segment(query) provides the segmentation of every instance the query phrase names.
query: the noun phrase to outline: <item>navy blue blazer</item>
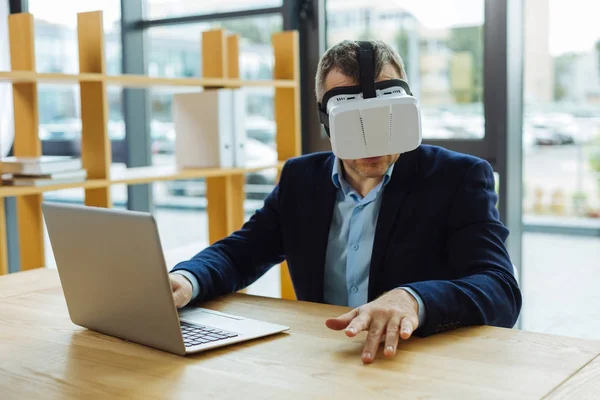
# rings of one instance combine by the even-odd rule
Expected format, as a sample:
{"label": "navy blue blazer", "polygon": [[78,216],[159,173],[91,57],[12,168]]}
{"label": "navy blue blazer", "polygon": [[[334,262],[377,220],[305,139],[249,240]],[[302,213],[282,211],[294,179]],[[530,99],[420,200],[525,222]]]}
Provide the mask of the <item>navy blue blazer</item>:
{"label": "navy blue blazer", "polygon": [[[422,297],[426,311],[426,321],[414,334],[424,336],[467,325],[488,325],[512,327],[516,322],[522,303],[520,290],[504,243],[509,232],[498,219],[493,172],[489,163],[480,159],[433,146],[421,145],[417,150],[401,154],[385,189],[377,222],[370,266],[368,298],[370,302],[384,293],[401,285],[410,287]],[[201,286],[197,302],[242,289],[256,280],[274,265],[287,260],[297,299],[323,303],[324,267],[328,237],[336,189],[331,180],[334,157],[330,151],[298,157],[285,162],[278,184],[259,209],[241,229],[203,250],[190,260],[179,263],[173,270],[184,269],[194,274]]]}

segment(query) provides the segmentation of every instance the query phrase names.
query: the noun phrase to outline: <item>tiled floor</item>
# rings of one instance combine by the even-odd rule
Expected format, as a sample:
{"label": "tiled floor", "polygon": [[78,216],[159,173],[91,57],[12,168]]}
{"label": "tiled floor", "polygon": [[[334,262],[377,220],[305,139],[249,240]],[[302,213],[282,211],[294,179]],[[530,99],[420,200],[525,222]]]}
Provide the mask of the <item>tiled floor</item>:
{"label": "tiled floor", "polygon": [[[522,329],[534,331],[586,338],[600,339],[600,256],[600,238],[567,236],[532,233],[526,233],[523,238],[523,263],[520,276],[524,298],[524,304],[522,314]],[[156,216],[163,245],[168,268],[173,267],[177,262],[187,259],[208,245],[206,213],[197,211],[158,210]],[[275,267],[249,288],[249,293],[277,297],[279,292],[279,269]],[[48,265],[53,266],[54,262],[49,245],[47,247]]]}

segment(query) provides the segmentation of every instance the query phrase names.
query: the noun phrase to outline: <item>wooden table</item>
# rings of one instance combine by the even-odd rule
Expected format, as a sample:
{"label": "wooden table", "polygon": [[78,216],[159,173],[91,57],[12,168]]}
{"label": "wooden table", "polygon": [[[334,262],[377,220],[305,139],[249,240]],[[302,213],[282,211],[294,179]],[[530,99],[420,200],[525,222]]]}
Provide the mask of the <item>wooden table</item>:
{"label": "wooden table", "polygon": [[70,322],[56,270],[37,270],[0,277],[0,399],[7,399],[120,397],[142,399],[162,398],[229,399],[281,399],[462,398],[562,398],[572,396],[579,399],[600,394],[600,342],[488,327],[464,328],[424,339],[414,338],[402,344],[395,358],[385,360],[380,354],[374,364],[364,366],[359,358],[363,340],[350,339],[325,327],[324,319],[344,312],[345,308],[236,294],[208,303],[206,307],[287,325],[292,328],[286,333],[186,357],[180,357],[77,327]]}

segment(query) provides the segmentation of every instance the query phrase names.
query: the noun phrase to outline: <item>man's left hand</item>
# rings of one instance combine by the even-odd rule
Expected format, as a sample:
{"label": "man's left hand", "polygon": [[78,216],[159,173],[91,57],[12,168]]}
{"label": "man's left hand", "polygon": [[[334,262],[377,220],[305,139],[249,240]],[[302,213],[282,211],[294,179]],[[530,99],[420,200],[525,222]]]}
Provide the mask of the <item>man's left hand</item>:
{"label": "man's left hand", "polygon": [[353,337],[364,331],[369,331],[361,357],[364,363],[372,363],[380,343],[385,337],[385,344],[384,355],[388,357],[395,355],[399,338],[408,339],[418,327],[418,304],[416,300],[409,292],[401,288],[392,290],[373,301],[338,317],[326,320],[326,326],[334,330],[345,330],[346,336]]}

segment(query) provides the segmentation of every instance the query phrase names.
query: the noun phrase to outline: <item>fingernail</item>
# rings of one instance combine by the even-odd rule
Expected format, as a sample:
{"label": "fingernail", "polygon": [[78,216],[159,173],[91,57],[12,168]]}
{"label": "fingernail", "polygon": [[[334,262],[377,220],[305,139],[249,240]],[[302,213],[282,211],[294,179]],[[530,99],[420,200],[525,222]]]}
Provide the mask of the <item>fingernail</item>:
{"label": "fingernail", "polygon": [[351,327],[347,329],[350,333],[355,333],[356,329],[353,327]]}
{"label": "fingernail", "polygon": [[391,353],[392,351],[393,353],[393,347],[392,346],[388,346],[386,350]]}
{"label": "fingernail", "polygon": [[363,358],[365,358],[370,359],[371,357],[371,353],[367,352],[363,353]]}

